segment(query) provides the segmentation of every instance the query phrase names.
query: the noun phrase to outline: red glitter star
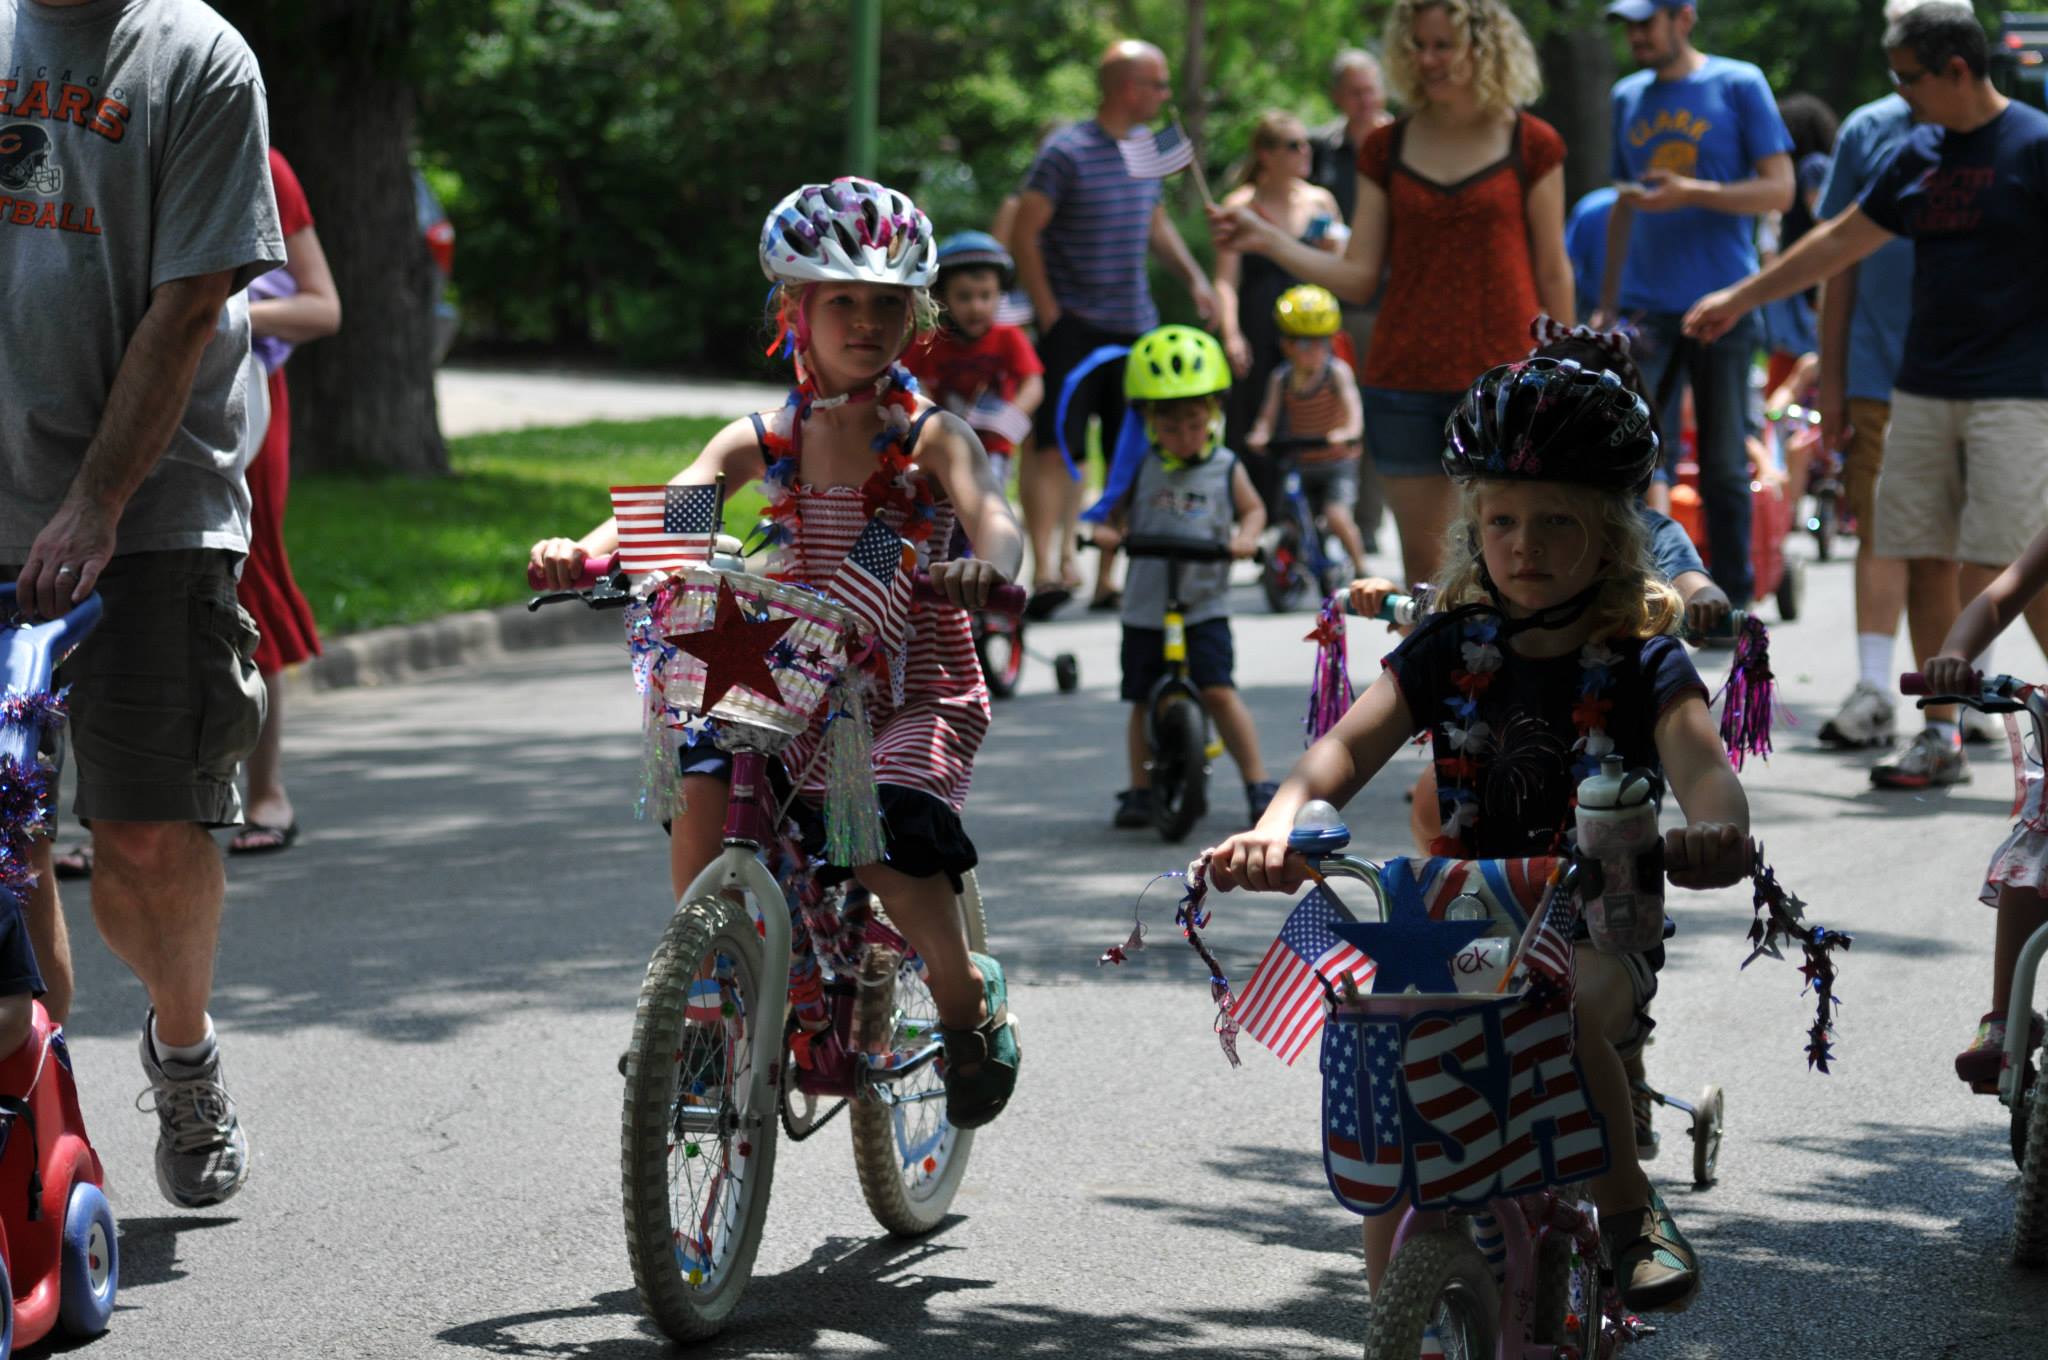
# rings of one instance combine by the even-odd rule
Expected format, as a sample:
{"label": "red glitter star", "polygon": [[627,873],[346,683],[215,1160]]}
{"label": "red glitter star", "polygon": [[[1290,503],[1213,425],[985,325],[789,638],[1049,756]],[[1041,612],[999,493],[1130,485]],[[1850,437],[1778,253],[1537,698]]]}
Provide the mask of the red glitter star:
{"label": "red glitter star", "polygon": [[705,693],[701,705],[707,712],[735,686],[744,686],[778,703],[785,702],[767,662],[769,651],[797,621],[794,617],[750,623],[744,616],[727,580],[719,580],[714,622],[708,630],[667,636],[664,640],[702,661],[706,667]]}

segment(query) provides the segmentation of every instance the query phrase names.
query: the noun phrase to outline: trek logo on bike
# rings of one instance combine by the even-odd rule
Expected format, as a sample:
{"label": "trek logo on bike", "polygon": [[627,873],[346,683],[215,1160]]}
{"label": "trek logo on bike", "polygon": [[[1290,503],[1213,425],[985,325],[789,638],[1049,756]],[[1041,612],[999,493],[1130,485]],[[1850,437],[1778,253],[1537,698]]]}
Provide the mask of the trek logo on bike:
{"label": "trek logo on bike", "polygon": [[1372,1216],[1409,1203],[1422,1210],[1467,1207],[1598,1174],[1609,1164],[1605,1125],[1591,1108],[1584,1077],[1573,1053],[1570,1010],[1518,996],[1467,1001],[1444,998],[1443,1008],[1410,1011],[1416,998],[1384,997],[1373,1010],[1333,1012],[1326,1024],[1323,1046],[1325,1164],[1333,1194],[1351,1211]]}

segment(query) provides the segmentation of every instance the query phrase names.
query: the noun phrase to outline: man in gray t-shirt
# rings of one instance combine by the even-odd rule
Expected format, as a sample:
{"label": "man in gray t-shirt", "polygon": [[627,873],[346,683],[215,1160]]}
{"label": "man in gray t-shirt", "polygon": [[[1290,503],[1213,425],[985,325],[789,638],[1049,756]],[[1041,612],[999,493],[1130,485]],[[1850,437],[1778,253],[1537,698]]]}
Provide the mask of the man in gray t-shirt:
{"label": "man in gray t-shirt", "polygon": [[[235,601],[234,582],[247,547],[249,503],[243,472],[250,335],[245,285],[286,259],[267,168],[266,95],[255,59],[237,33],[199,0],[11,0],[0,7],[0,429],[0,583],[18,583],[18,610],[30,620],[58,616],[97,590],[105,618],[58,674],[70,690],[70,742],[79,777],[75,814],[91,823],[94,915],[109,946],[144,982],[151,1004],[140,1046],[160,1122],[157,1181],[171,1202],[195,1208],[231,1197],[247,1175],[247,1146],[224,1087],[208,1007],[225,881],[208,828],[241,820],[233,774],[261,728],[262,690],[253,665],[254,629]],[[38,879],[25,910],[54,1019],[71,1004],[71,963],[44,840],[32,855]],[[0,1026],[0,1057],[20,1042]]]}

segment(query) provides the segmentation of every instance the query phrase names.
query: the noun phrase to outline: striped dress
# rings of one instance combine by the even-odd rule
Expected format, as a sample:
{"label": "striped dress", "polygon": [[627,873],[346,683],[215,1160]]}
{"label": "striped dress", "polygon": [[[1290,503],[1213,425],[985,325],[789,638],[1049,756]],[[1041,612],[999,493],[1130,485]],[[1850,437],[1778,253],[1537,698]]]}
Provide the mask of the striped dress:
{"label": "striped dress", "polygon": [[[1311,437],[1324,435],[1341,427],[1345,418],[1344,403],[1333,372],[1328,364],[1305,391],[1296,392],[1292,379],[1295,368],[1284,362],[1276,371],[1274,380],[1279,386],[1281,397],[1280,423],[1276,434],[1282,437]],[[1326,446],[1303,452],[1299,460],[1303,465],[1344,463],[1356,459],[1356,453]]]}
{"label": "striped dress", "polygon": [[[955,607],[913,602],[908,626],[901,705],[896,703],[886,682],[872,687],[866,705],[873,729],[876,782],[927,792],[960,812],[970,784],[973,760],[987,732],[990,715],[989,692],[974,649],[968,612]],[[799,483],[794,492],[801,503],[792,541],[784,547],[779,570],[805,585],[827,586],[869,519],[858,486],[818,488]],[[826,791],[826,761],[810,762],[822,739],[825,714],[820,712],[809,731],[786,747],[782,758],[793,777],[804,777],[801,795],[808,800],[821,800]],[[949,558],[956,520],[952,503],[940,498],[935,505],[933,534],[918,550],[920,570]],[[901,528],[902,513],[884,509],[881,516],[894,528]]]}

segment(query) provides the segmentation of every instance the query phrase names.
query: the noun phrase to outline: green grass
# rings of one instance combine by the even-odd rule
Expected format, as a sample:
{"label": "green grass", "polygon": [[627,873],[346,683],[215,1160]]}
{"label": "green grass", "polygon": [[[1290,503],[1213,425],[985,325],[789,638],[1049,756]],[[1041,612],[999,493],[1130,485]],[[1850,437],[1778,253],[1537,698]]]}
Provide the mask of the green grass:
{"label": "green grass", "polygon": [[[666,481],[687,464],[725,421],[712,418],[677,418],[474,436],[450,441],[453,476],[438,480],[309,476],[295,479],[291,492],[287,538],[295,575],[324,632],[338,634],[522,601],[528,594],[523,571],[531,543],[551,535],[577,537],[609,515],[609,486]],[[763,503],[757,491],[741,490],[727,498],[727,531],[742,532],[753,524]]]}

